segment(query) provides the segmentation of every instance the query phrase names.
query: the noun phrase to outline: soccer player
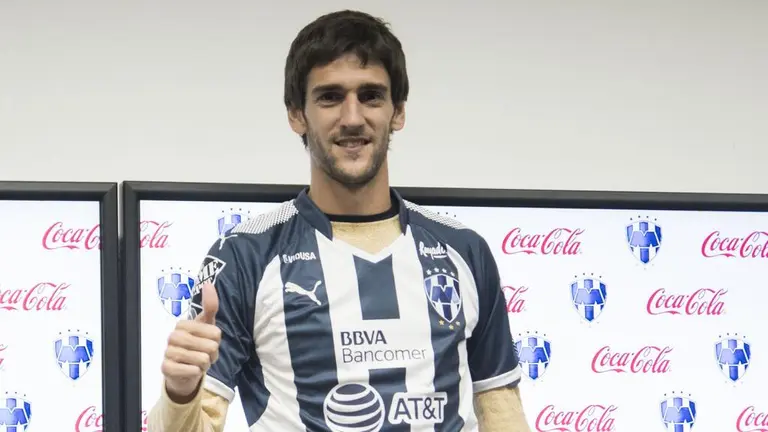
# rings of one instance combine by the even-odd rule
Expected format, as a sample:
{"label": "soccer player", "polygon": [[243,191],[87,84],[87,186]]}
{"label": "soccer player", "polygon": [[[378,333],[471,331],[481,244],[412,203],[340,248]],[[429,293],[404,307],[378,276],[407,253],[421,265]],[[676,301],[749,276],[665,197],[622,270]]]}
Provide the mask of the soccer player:
{"label": "soccer player", "polygon": [[149,432],[222,432],[228,408],[238,388],[250,430],[272,432],[361,431],[529,432],[518,391],[521,369],[510,331],[498,270],[488,244],[474,231],[405,200],[389,185],[387,159],[391,135],[403,128],[409,86],[402,46],[383,21],[360,12],[342,11],[322,16],[302,29],[293,42],[286,60],[284,98],[289,124],[301,138],[311,158],[311,183],[297,197],[228,231],[212,245],[203,263],[194,293],[191,317],[179,322],[169,338],[162,366],[163,378],[161,397],[149,414]]}

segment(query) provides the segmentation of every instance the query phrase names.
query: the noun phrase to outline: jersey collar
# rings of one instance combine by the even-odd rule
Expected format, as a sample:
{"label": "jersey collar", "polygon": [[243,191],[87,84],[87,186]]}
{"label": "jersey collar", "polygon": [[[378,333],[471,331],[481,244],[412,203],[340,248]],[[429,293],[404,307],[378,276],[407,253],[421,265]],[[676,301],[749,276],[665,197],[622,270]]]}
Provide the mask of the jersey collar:
{"label": "jersey collar", "polygon": [[[307,187],[300,192],[294,201],[299,213],[316,229],[329,239],[333,239],[331,223],[327,216],[318,208],[308,195],[309,188]],[[407,231],[408,221],[408,211],[405,205],[404,201],[400,195],[394,188],[390,188],[390,192],[393,202],[397,203],[399,211],[399,219],[403,234]]]}

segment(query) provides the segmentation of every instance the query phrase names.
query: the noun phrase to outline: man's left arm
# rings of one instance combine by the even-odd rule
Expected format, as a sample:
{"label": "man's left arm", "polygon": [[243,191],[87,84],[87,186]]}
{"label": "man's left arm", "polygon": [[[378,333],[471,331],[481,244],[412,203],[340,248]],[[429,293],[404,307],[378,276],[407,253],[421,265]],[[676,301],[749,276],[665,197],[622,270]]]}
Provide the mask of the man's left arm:
{"label": "man's left arm", "polygon": [[523,408],[518,386],[522,372],[514,341],[512,337],[497,265],[486,240],[480,238],[478,253],[475,260],[475,279],[477,284],[479,317],[472,335],[467,342],[468,359],[473,382],[475,411],[479,422],[480,432],[531,432]]}
{"label": "man's left arm", "polygon": [[524,413],[519,388],[520,387],[516,386],[507,386],[482,392],[476,393],[474,398],[475,412],[478,419],[480,432],[531,432]]}

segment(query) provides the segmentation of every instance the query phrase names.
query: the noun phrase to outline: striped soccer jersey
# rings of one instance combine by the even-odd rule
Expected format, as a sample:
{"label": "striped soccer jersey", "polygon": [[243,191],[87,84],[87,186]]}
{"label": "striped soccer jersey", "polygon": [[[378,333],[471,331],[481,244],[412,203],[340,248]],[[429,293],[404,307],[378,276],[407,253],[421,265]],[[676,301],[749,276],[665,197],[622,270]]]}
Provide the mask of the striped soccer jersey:
{"label": "striped soccer jersey", "polygon": [[[330,220],[312,202],[305,189],[294,199],[232,228],[211,247],[200,271],[199,282],[213,281],[220,299],[215,323],[223,330],[219,358],[208,371],[205,388],[231,401],[237,387],[251,431],[372,431],[478,431],[473,406],[473,393],[519,383],[521,370],[510,330],[497,266],[487,243],[480,235],[456,222],[402,199],[394,189],[391,194],[398,208],[402,235],[379,253],[371,254],[333,237]],[[192,315],[199,313],[201,290],[194,289]]]}

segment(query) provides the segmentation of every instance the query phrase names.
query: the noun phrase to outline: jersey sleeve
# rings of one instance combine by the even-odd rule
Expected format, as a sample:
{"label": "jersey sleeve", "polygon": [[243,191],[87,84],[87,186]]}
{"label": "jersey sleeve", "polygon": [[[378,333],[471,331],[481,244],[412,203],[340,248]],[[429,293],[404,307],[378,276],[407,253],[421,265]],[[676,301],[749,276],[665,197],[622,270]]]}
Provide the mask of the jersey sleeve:
{"label": "jersey sleeve", "polygon": [[205,389],[224,398],[230,403],[234,397],[239,373],[254,352],[252,332],[253,311],[255,295],[248,295],[255,285],[252,281],[258,280],[258,258],[245,238],[232,237],[217,241],[209,250],[203,261],[198,277],[198,281],[193,294],[190,318],[195,316],[201,311],[202,295],[200,288],[204,282],[212,282],[217,291],[219,306],[215,319],[216,325],[221,329],[221,339],[218,359],[209,369],[203,384]]}
{"label": "jersey sleeve", "polygon": [[229,402],[220,396],[202,388],[193,400],[186,404],[179,404],[171,400],[167,393],[165,385],[163,385],[159,402],[155,404],[148,414],[147,419],[147,431],[152,432],[223,432],[229,406]]}
{"label": "jersey sleeve", "polygon": [[477,285],[479,305],[479,316],[477,325],[467,343],[468,359],[474,391],[479,392],[505,386],[514,386],[519,382],[521,375],[518,356],[510,328],[497,264],[486,241],[480,237],[475,270],[475,278]]}

